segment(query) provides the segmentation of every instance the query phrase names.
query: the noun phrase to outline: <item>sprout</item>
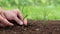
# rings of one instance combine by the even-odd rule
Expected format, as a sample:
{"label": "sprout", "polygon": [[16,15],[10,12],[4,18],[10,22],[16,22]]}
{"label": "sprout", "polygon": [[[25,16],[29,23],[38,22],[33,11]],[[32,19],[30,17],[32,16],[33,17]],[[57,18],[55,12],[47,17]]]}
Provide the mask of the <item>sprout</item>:
{"label": "sprout", "polygon": [[23,19],[27,18],[28,15],[26,15]]}

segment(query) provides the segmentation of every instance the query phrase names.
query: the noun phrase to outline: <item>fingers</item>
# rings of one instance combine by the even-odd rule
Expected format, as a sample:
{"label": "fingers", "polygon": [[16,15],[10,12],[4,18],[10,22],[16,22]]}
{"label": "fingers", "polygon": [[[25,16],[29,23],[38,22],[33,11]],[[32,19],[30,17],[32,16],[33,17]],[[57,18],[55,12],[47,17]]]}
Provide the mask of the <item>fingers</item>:
{"label": "fingers", "polygon": [[17,15],[20,19],[21,20],[22,20],[24,25],[27,25],[27,18],[24,18],[23,20],[23,16],[21,12],[17,9]]}
{"label": "fingers", "polygon": [[8,21],[8,20],[4,18],[0,15],[0,20],[2,23],[3,24],[6,26],[13,26],[13,24],[9,22]]}
{"label": "fingers", "polygon": [[26,18],[22,21],[17,17],[16,16],[14,20],[20,25],[24,25],[22,24],[27,25],[27,18]]}
{"label": "fingers", "polygon": [[23,25],[23,22],[17,17],[14,18],[14,19],[19,25]]}
{"label": "fingers", "polygon": [[6,18],[4,14],[4,12],[0,15],[4,18]]}
{"label": "fingers", "polygon": [[25,26],[26,24],[27,26],[27,18],[26,18],[23,20]]}
{"label": "fingers", "polygon": [[22,20],[23,20],[23,16],[21,12],[21,10],[20,12],[17,8],[17,16]]}

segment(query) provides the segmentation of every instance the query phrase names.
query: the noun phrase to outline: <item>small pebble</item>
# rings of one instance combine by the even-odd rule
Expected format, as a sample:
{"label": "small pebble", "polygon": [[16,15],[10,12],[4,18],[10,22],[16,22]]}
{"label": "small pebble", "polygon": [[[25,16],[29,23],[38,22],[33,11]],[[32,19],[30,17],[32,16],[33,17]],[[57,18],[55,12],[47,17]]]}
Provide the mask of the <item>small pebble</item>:
{"label": "small pebble", "polygon": [[16,34],[18,32],[13,32]]}
{"label": "small pebble", "polygon": [[18,32],[12,31],[10,32],[16,34]]}
{"label": "small pebble", "polygon": [[1,31],[4,33],[5,33],[5,31]]}
{"label": "small pebble", "polygon": [[24,29],[25,32],[27,29]]}
{"label": "small pebble", "polygon": [[34,29],[37,31],[41,30],[37,28],[38,29]]}
{"label": "small pebble", "polygon": [[60,30],[59,28],[56,29],[57,31]]}

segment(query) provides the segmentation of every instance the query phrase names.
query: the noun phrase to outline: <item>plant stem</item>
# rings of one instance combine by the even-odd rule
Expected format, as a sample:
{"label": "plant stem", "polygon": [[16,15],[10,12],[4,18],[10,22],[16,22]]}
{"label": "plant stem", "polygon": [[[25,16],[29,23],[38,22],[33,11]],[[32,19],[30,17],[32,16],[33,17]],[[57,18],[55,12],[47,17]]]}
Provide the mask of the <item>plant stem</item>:
{"label": "plant stem", "polygon": [[23,19],[27,18],[28,15],[26,15]]}
{"label": "plant stem", "polygon": [[44,7],[43,11],[44,9],[44,26],[48,25],[47,24],[47,17],[46,19],[47,15],[46,8]]}

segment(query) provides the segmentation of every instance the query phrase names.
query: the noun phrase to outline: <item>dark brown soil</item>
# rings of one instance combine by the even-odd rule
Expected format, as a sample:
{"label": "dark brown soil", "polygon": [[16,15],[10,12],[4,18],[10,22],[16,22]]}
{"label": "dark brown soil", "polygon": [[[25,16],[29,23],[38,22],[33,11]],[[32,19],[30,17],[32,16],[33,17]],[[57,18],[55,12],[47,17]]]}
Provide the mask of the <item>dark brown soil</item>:
{"label": "dark brown soil", "polygon": [[[57,20],[55,21],[52,20],[46,21],[46,25],[44,25],[44,21],[40,20],[28,20],[28,25],[26,26],[19,26],[18,24],[14,24],[16,25],[12,27],[8,27],[2,28],[0,26],[0,34],[60,34],[60,21]],[[15,22],[14,21],[14,23],[15,23]]]}

